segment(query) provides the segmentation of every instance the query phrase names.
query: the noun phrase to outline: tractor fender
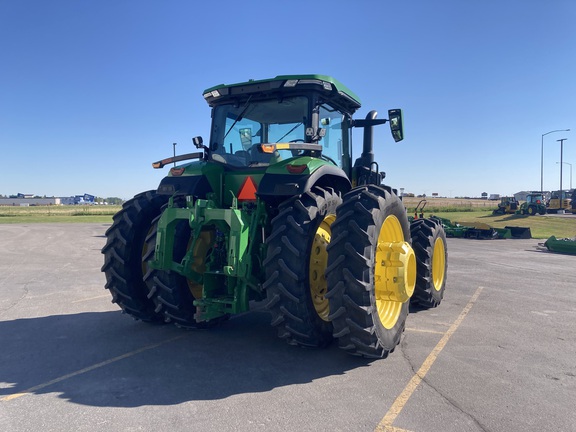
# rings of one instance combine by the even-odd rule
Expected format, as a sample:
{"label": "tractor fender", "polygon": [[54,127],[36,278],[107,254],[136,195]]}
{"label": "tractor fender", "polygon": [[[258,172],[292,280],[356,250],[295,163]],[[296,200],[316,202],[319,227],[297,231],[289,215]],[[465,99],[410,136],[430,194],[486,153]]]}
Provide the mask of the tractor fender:
{"label": "tractor fender", "polygon": [[180,196],[190,196],[205,197],[207,193],[212,192],[212,188],[206,176],[202,175],[195,175],[191,176],[170,176],[163,178],[156,192],[161,195]]}
{"label": "tractor fender", "polygon": [[299,195],[309,191],[315,186],[324,187],[329,187],[343,194],[347,192],[351,189],[351,185],[350,181],[343,170],[333,165],[322,165],[309,174],[290,174],[266,173],[260,182],[257,192],[257,196],[264,201],[270,204],[277,204],[292,196]]}

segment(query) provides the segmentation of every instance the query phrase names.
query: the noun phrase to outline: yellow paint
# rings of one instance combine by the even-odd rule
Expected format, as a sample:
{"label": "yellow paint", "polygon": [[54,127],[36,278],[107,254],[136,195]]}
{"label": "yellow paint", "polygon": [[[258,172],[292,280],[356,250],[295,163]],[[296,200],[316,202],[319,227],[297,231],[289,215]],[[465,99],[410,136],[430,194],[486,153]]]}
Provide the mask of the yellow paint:
{"label": "yellow paint", "polygon": [[469,312],[475,302],[483,289],[483,287],[479,287],[474,294],[459,316],[445,334],[425,360],[421,367],[412,378],[399,396],[398,396],[389,410],[377,426],[375,431],[392,431],[397,429],[391,427],[393,423],[402,410],[417,387],[425,377],[440,353],[444,348],[451,337],[455,332]]}
{"label": "yellow paint", "polygon": [[426,329],[408,328],[409,327],[405,328],[405,331],[411,332],[428,333],[444,335],[445,333],[441,331],[439,331]]}
{"label": "yellow paint", "polygon": [[407,302],[413,294],[416,280],[416,260],[414,252],[409,243],[405,241],[401,225],[397,217],[390,214],[383,223],[378,236],[378,242],[376,250],[374,277],[376,304],[379,318],[384,328],[391,329],[395,326],[401,313],[403,303]]}
{"label": "yellow paint", "polygon": [[312,301],[315,309],[319,317],[325,321],[329,321],[328,317],[330,312],[329,307],[329,302],[325,295],[327,292],[327,283],[325,277],[325,272],[327,265],[328,257],[327,248],[331,239],[331,226],[337,217],[333,214],[329,214],[323,220],[316,231],[309,255],[309,284]]}
{"label": "yellow paint", "polygon": [[432,261],[432,276],[433,286],[435,290],[440,291],[444,282],[446,268],[445,263],[446,256],[444,242],[441,238],[437,238],[434,245],[433,256]]}

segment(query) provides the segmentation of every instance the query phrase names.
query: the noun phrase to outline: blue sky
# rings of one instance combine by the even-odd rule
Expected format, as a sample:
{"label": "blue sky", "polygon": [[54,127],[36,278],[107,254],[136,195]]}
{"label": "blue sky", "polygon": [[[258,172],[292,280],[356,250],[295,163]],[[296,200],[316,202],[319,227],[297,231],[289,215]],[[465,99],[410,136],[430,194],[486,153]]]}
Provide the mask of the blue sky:
{"label": "blue sky", "polygon": [[[0,194],[30,193],[51,196],[67,196],[87,193],[99,196],[128,198],[142,191],[155,188],[167,171],[152,170],[151,162],[172,155],[174,141],[179,154],[194,151],[190,138],[200,135],[208,140],[210,112],[201,91],[216,84],[267,78],[282,74],[316,73],[334,76],[360,96],[363,106],[355,117],[360,118],[375,108],[383,118],[388,108],[403,108],[406,140],[395,144],[386,125],[375,129],[376,158],[390,185],[409,192],[455,196],[478,196],[483,192],[505,194],[540,188],[540,158],[542,134],[558,129],[572,129],[544,136],[544,189],[559,188],[560,139],[564,137],[564,162],[576,164],[576,7],[574,0],[436,0],[277,1],[91,0],[0,0]],[[563,187],[569,187],[570,166],[564,163]],[[355,137],[355,155],[361,152],[361,136]]]}

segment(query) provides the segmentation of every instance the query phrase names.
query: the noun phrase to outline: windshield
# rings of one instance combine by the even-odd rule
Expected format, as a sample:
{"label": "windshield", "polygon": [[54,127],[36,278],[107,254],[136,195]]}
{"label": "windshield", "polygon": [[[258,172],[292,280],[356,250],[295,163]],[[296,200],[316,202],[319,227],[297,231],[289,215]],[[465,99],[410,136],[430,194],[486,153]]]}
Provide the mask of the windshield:
{"label": "windshield", "polygon": [[253,102],[248,101],[240,105],[227,104],[215,107],[210,146],[213,160],[237,166],[248,166],[267,165],[292,156],[290,150],[282,150],[273,154],[264,154],[259,151],[258,145],[263,143],[296,142],[304,142],[307,124],[308,102],[307,97],[292,97],[281,100],[276,100]]}

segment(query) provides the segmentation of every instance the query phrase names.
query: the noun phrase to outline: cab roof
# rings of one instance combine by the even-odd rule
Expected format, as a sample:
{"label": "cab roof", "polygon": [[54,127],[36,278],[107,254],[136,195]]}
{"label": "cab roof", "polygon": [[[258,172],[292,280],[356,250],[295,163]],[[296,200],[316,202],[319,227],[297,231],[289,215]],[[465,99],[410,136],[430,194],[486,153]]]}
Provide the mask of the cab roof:
{"label": "cab roof", "polygon": [[321,93],[326,98],[347,111],[351,114],[357,110],[361,105],[359,97],[339,81],[329,76],[314,74],[308,75],[281,75],[270,79],[254,80],[233,84],[220,84],[207,89],[202,93],[209,106],[214,106],[246,98],[250,95],[262,98],[269,98],[279,94],[292,94],[316,91]]}

